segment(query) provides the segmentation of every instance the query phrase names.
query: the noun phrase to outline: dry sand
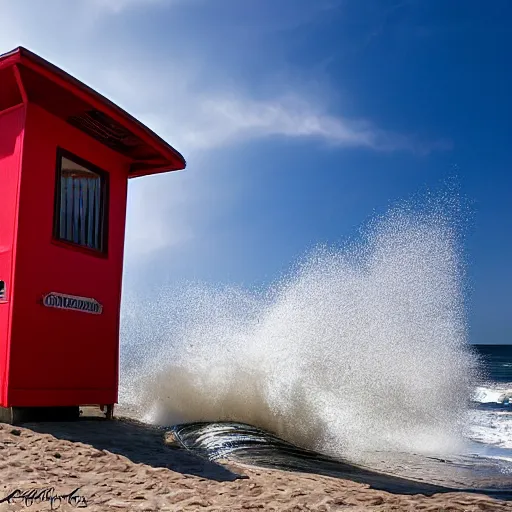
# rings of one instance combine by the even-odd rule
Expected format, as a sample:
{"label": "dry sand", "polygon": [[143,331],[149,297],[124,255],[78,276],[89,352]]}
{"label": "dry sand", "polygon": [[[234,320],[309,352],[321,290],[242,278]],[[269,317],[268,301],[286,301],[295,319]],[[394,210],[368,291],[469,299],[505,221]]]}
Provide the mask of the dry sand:
{"label": "dry sand", "polygon": [[374,490],[363,484],[336,478],[231,465],[226,467],[200,459],[183,450],[164,445],[164,430],[126,419],[110,421],[84,418],[76,422],[26,424],[22,427],[0,424],[0,501],[17,490],[24,491],[53,487],[53,495],[65,495],[78,488],[76,495],[83,498],[35,501],[19,499],[0,502],[0,511],[31,510],[74,510],[81,506],[90,511],[116,510],[165,511],[233,511],[257,509],[265,511],[357,510],[384,511],[475,511],[512,510],[512,501],[498,501],[483,495],[460,493],[441,493],[429,496],[419,494],[410,496]]}

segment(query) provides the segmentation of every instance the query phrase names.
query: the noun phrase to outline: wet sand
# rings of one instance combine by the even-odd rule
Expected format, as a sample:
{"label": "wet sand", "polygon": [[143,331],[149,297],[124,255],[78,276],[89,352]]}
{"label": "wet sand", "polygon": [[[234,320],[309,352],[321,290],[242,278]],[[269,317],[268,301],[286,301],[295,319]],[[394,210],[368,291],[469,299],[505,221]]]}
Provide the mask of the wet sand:
{"label": "wet sand", "polygon": [[[233,511],[257,509],[267,511],[351,510],[402,511],[422,510],[441,511],[512,510],[512,501],[498,500],[482,494],[428,491],[424,493],[406,494],[394,492],[392,478],[384,491],[373,489],[367,484],[346,479],[310,474],[258,468],[232,463],[224,465],[210,462],[178,447],[165,444],[165,430],[125,418],[108,421],[98,418],[82,418],[76,422],[36,423],[13,426],[0,423],[0,501],[10,495],[19,497],[0,503],[0,511],[31,510],[74,510],[78,508],[93,511],[113,510],[170,511]],[[38,489],[43,500],[36,503],[22,499],[21,492]],[[50,496],[70,494],[76,488],[80,489],[71,497],[51,500]],[[40,491],[48,486],[55,489],[44,496]]]}

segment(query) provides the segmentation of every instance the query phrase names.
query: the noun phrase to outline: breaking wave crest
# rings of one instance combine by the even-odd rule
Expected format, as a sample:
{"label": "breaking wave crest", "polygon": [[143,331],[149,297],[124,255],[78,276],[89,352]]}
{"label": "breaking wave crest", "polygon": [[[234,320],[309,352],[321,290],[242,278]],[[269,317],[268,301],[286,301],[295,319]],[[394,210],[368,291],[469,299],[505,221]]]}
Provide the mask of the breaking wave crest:
{"label": "breaking wave crest", "polygon": [[359,240],[340,247],[319,247],[302,259],[289,274],[264,291],[252,291],[233,287],[192,284],[162,290],[150,303],[125,296],[123,313],[121,402],[137,406],[140,416],[165,425],[194,421],[236,421],[258,426],[298,445],[330,455],[359,458],[363,452],[374,450],[441,452],[459,450],[478,364],[466,341],[463,270],[458,229],[446,201],[433,201],[418,210],[404,204],[391,210],[383,217],[374,219],[362,233]]}

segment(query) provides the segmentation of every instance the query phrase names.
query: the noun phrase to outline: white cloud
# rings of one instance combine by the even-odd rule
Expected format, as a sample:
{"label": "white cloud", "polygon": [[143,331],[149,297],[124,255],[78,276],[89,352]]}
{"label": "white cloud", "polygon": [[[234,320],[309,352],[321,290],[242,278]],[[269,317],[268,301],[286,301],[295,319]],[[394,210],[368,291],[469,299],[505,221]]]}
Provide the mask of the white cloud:
{"label": "white cloud", "polygon": [[405,137],[401,137],[378,129],[367,122],[350,120],[328,114],[320,104],[303,98],[291,95],[265,100],[257,100],[241,96],[237,97],[210,97],[196,103],[192,118],[195,122],[182,135],[184,144],[193,148],[207,149],[247,139],[273,136],[308,137],[324,140],[330,143],[346,147],[364,147],[376,150],[414,150],[414,144]]}
{"label": "white cloud", "polygon": [[449,143],[442,141],[423,143],[409,136],[384,130],[365,120],[344,118],[329,113],[329,105],[324,104],[319,98],[290,92],[294,87],[281,88],[281,92],[270,98],[253,98],[241,89],[228,88],[224,91],[217,88],[195,91],[196,76],[192,70],[189,75],[180,69],[179,80],[167,75],[167,70],[141,71],[137,77],[130,78],[121,68],[115,69],[109,68],[101,81],[108,85],[109,94],[136,110],[136,115],[149,126],[177,144],[186,152],[208,151],[212,149],[273,136],[297,138],[308,138],[347,148],[365,148],[377,151],[407,151],[422,154],[449,147]]}

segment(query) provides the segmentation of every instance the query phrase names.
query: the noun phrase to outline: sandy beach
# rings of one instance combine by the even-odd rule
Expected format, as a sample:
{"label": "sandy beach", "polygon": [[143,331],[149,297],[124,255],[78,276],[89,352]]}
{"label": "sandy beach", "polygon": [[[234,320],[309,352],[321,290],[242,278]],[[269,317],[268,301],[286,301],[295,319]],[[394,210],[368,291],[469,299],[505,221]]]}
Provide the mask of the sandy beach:
{"label": "sandy beach", "polygon": [[267,511],[351,510],[400,511],[424,510],[429,511],[442,511],[512,510],[512,502],[493,499],[484,495],[464,493],[439,493],[429,496],[421,494],[407,495],[370,489],[367,485],[343,479],[250,467],[232,464],[224,466],[201,459],[182,449],[166,445],[162,429],[124,418],[108,422],[97,418],[83,418],[77,422],[35,423],[13,426],[0,423],[1,476],[0,511],[33,510],[72,510],[79,508],[95,511],[107,510],[176,511],[233,511],[257,509]]}

